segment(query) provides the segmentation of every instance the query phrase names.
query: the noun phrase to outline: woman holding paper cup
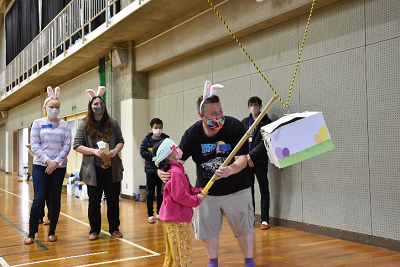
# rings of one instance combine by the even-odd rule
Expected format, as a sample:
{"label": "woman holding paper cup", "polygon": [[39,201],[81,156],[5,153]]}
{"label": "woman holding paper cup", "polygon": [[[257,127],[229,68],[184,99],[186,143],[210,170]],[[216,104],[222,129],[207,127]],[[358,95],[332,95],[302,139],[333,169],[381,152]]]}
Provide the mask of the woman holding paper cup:
{"label": "woman holding paper cup", "polygon": [[109,233],[116,238],[122,238],[122,234],[119,231],[120,222],[119,217],[119,198],[121,186],[121,181],[123,178],[123,167],[122,162],[118,154],[124,148],[124,141],[120,127],[116,120],[110,117],[106,109],[104,100],[102,97],[105,91],[105,87],[100,86],[96,95],[92,89],[85,90],[91,98],[88,105],[87,116],[78,127],[73,144],[73,149],[82,154],[83,154],[81,167],[79,175],[87,185],[89,200],[88,216],[90,223],[89,241],[97,240],[101,231],[101,198],[104,190],[107,207],[107,215],[109,226]]}

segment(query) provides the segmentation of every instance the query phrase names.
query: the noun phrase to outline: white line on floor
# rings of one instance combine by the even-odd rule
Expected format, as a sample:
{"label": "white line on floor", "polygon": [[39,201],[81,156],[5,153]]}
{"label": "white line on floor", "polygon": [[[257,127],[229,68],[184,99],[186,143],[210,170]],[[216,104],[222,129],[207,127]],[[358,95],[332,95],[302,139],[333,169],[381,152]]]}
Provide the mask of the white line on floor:
{"label": "white line on floor", "polygon": [[110,261],[108,261],[96,263],[84,265],[80,265],[76,267],[83,267],[99,265],[106,264],[114,263],[119,262],[132,260],[145,258],[152,257],[154,256],[152,255],[148,255],[146,256],[141,256],[128,258],[116,260]]}
{"label": "white line on floor", "polygon": [[[129,258],[118,260],[107,262],[101,262],[93,264],[87,265],[83,265],[86,266],[90,266],[103,264],[112,262],[125,261],[133,259],[136,259],[150,257],[154,256],[158,256],[162,255],[158,253],[139,245],[125,239],[121,238],[115,238],[130,245],[136,247],[149,253],[153,255],[144,256]],[[71,216],[60,212],[60,214],[68,218],[86,226],[90,227],[90,225]],[[29,199],[0,188],[0,190],[1,190],[7,193],[28,201],[31,202],[33,201]],[[105,230],[101,230],[101,232],[109,236],[111,236],[111,234]],[[29,264],[13,265],[16,266],[22,266],[30,264],[35,264],[33,263],[27,263]],[[78,257],[76,256],[70,256],[72,257],[59,258],[62,259],[66,259],[74,257]],[[56,260],[60,260],[58,259],[53,259]],[[47,260],[50,261],[54,261],[52,260]],[[105,252],[101,252],[99,253],[103,253]],[[6,265],[4,266],[8,266],[10,265]],[[46,262],[48,261],[43,261]]]}
{"label": "white line on floor", "polygon": [[0,258],[0,265],[4,267],[9,267],[8,263],[1,257]]}
{"label": "white line on floor", "polygon": [[108,253],[108,251],[104,251],[106,252],[102,252],[87,254],[85,254],[73,256],[63,257],[54,259],[39,261],[27,263],[22,264],[14,265],[11,267],[22,266],[31,265],[35,264],[51,262],[56,261],[67,259],[83,257]]}
{"label": "white line on floor", "polygon": [[[115,238],[121,241],[136,247],[150,253],[154,256],[157,256],[162,255],[158,253],[148,249],[144,247],[134,243],[122,238]],[[62,214],[64,216],[76,221],[77,222],[87,226],[90,227],[90,225],[75,218],[63,213],[59,213]],[[104,230],[101,230],[101,232],[109,236],[111,236],[112,235],[108,232]]]}

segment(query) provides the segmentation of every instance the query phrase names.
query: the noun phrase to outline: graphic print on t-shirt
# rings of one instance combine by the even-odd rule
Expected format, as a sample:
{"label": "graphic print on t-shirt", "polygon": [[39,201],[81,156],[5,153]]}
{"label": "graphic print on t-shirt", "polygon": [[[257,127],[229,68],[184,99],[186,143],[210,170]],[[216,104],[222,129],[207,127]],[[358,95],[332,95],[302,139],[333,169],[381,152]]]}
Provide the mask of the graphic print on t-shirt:
{"label": "graphic print on t-shirt", "polygon": [[204,178],[206,178],[210,179],[213,175],[216,170],[222,165],[226,157],[230,154],[231,150],[231,146],[230,144],[226,144],[222,141],[219,141],[215,143],[201,144],[202,152],[202,156],[205,157],[209,156],[213,154],[216,156],[206,162],[201,164],[201,166],[203,173]]}

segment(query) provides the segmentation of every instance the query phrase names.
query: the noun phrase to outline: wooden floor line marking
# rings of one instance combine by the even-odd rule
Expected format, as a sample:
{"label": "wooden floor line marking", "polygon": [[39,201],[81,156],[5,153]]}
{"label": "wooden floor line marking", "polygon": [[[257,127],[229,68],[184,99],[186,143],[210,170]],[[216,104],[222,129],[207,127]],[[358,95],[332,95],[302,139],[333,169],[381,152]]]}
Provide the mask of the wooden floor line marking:
{"label": "wooden floor line marking", "polygon": [[79,255],[64,257],[54,259],[39,261],[27,263],[22,264],[14,265],[11,267],[23,266],[37,264],[41,263],[45,263],[50,262],[63,260],[67,259],[76,258],[84,257],[96,255],[108,253],[108,251],[103,251],[105,252],[101,252],[86,254]]}
{"label": "wooden floor line marking", "polygon": [[9,267],[8,263],[1,257],[0,258],[0,265],[4,267]]}
{"label": "wooden floor line marking", "polygon": [[98,265],[114,263],[119,262],[131,260],[146,258],[155,256],[157,255],[147,255],[145,256],[141,256],[128,258],[116,260],[110,261],[101,262],[97,263],[83,265],[79,265],[76,267],[83,267],[94,266]]}
{"label": "wooden floor line marking", "polygon": [[[162,255],[158,253],[139,245],[125,239],[121,238],[115,238],[117,239],[128,244],[132,246],[134,246],[140,249],[150,253],[153,255],[151,256],[158,256]],[[90,225],[71,216],[60,212],[60,214],[79,223],[84,225],[90,227]],[[8,191],[1,188],[0,189],[1,190],[7,193],[18,197],[25,200],[32,202],[32,201],[28,199]],[[107,235],[111,236],[112,235],[108,232],[104,230],[101,230],[101,232]]]}

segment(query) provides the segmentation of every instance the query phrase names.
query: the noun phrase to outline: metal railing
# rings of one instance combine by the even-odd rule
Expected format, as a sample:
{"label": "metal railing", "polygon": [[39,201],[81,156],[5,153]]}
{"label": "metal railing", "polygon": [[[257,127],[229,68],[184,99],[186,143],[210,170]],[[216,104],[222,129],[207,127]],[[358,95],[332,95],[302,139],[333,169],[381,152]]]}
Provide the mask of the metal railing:
{"label": "metal railing", "polygon": [[93,31],[92,26],[92,22],[101,16],[105,16],[105,22],[107,27],[110,23],[109,19],[116,14],[116,2],[119,0],[72,0],[30,43],[20,52],[6,67],[0,74],[0,100],[3,99],[24,81],[28,79],[33,74],[40,71],[42,67],[52,63],[53,60],[59,56],[67,53],[68,49],[78,42],[85,42],[85,36]]}

